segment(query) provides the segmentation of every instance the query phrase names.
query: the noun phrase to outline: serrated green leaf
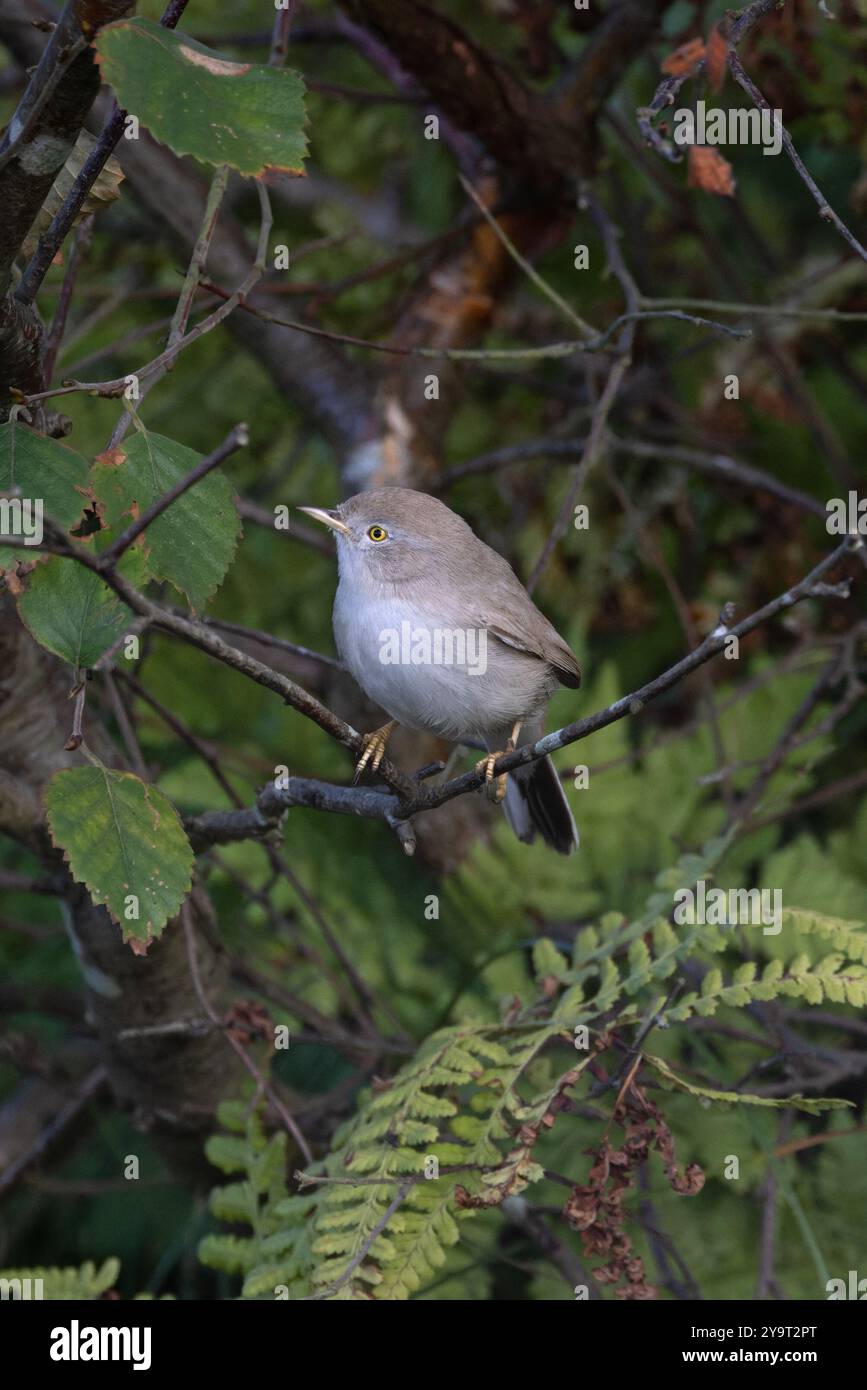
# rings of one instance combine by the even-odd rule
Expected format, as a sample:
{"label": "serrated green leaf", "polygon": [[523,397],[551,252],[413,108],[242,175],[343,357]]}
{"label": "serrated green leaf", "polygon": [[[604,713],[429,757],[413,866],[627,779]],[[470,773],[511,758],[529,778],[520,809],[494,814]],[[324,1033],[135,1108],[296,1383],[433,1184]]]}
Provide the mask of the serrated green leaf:
{"label": "serrated green leaf", "polygon": [[[34,638],[44,647],[66,661],[76,670],[91,668],[133,622],[133,613],[96,573],[71,559],[51,556],[46,563],[37,567],[28,577],[25,588],[18,600],[19,615]],[[140,583],[143,576],[143,557],[133,552],[123,556],[121,570],[133,584]]]}
{"label": "serrated green leaf", "polygon": [[130,17],[105,26],[97,35],[96,49],[103,79],[113,86],[120,105],[136,115],[156,139],[170,147],[178,155],[191,155],[209,165],[227,164],[244,175],[259,175],[269,168],[300,175],[306,151],[303,81],[295,71],[229,60],[181,33],[140,17]]}
{"label": "serrated green leaf", "polygon": [[598,949],[599,943],[599,934],[594,927],[588,926],[577,932],[573,945],[572,956],[572,963],[573,967],[580,965]]}
{"label": "serrated green leaf", "polygon": [[[193,608],[201,607],[220,585],[235,553],[240,527],[232,486],[220,470],[214,470],[183,494],[147,528],[137,543],[143,550],[148,575],[169,582],[186,595]],[[142,429],[121,449],[96,461],[90,473],[92,490],[103,510],[105,525],[119,531],[191,471],[202,456],[174,440]]]}
{"label": "serrated green leaf", "polygon": [[[64,851],[74,878],[85,884],[94,902],[104,905],[123,929],[124,939],[132,938],[145,943],[160,934],[167,921],[177,913],[191,886],[193,853],[174,807],[163,794],[134,775],[97,766],[63,769],[51,779],[44,796],[52,840]],[[138,918],[125,916],[131,894],[138,900]]]}
{"label": "serrated green leaf", "polygon": [[630,973],[625,983],[625,990],[631,994],[636,992],[651,978],[651,955],[643,937],[638,937],[629,944],[627,959]]}
{"label": "serrated green leaf", "polygon": [[[88,463],[81,455],[58,441],[44,436],[13,422],[0,424],[0,491],[34,502],[41,499],[43,513],[67,529],[72,529],[84,510],[88,476]],[[0,573],[18,560],[35,558],[36,551],[0,546]]]}
{"label": "serrated green leaf", "polygon": [[211,1193],[209,1204],[213,1215],[219,1219],[233,1224],[252,1223],[256,1213],[256,1200],[248,1183],[234,1183],[215,1188]]}

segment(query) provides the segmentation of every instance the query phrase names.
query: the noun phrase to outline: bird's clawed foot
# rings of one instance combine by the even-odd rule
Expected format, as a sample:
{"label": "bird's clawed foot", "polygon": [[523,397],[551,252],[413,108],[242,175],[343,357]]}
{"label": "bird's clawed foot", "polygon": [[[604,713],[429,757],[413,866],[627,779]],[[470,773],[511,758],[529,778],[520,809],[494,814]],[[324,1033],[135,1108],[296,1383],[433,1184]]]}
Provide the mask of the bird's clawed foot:
{"label": "bird's clawed foot", "polygon": [[359,781],[368,764],[372,773],[377,771],[384,756],[388,739],[391,733],[396,726],[397,721],[391,720],[379,729],[362,735],[364,748],[355,768],[355,782]]}
{"label": "bird's clawed foot", "polygon": [[499,803],[504,799],[508,774],[501,774],[495,778],[493,769],[496,762],[509,749],[490,753],[476,764],[476,771],[485,770],[485,792],[494,803]]}
{"label": "bird's clawed foot", "polygon": [[485,789],[488,796],[497,804],[501,803],[505,796],[508,776],[506,772],[494,777],[494,766],[499,758],[515,750],[521,727],[522,721],[517,721],[508,740],[504,749],[499,751],[490,753],[476,764],[476,771],[485,770]]}

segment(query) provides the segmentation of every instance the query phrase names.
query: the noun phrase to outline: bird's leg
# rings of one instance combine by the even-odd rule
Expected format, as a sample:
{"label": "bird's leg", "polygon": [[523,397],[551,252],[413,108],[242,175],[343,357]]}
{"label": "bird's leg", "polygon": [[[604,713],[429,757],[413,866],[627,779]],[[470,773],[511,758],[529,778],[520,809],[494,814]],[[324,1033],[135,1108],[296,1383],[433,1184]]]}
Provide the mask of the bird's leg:
{"label": "bird's leg", "polygon": [[508,773],[502,773],[494,780],[494,767],[498,759],[505,754],[515,750],[523,721],[520,719],[515,722],[511,733],[504,749],[499,751],[490,753],[476,764],[476,770],[480,771],[484,767],[486,790],[493,801],[500,803],[505,797]]}
{"label": "bird's leg", "polygon": [[388,738],[397,724],[397,720],[390,720],[382,727],[366,734],[362,735],[363,751],[356,765],[355,772],[355,781],[359,781],[368,763],[372,772],[377,771],[385,753]]}

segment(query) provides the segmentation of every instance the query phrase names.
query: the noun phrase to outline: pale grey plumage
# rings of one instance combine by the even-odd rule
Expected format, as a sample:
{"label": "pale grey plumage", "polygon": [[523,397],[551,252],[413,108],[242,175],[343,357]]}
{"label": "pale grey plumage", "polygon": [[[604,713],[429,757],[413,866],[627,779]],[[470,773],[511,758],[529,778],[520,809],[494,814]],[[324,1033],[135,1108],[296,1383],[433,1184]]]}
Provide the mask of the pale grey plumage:
{"label": "pale grey plumage", "polygon": [[[523,720],[520,744],[540,737],[544,712],[557,685],[579,686],[580,670],[574,654],[537,607],[505,559],[479,539],[465,521],[436,498],[409,489],[383,488],[356,495],[331,511],[303,509],[335,529],[340,577],[333,612],[335,639],[343,661],[366,694],[400,724],[439,735],[451,741],[481,741],[490,751],[502,750],[517,720]],[[505,812],[519,838],[531,841],[537,830],[560,852],[569,852],[578,838],[562,788],[548,758],[519,769],[507,782]],[[383,632],[402,631],[404,622],[412,629],[485,633],[486,668],[468,658],[463,664],[419,664],[383,661]],[[369,538],[369,530],[379,527],[387,534],[379,541]]]}

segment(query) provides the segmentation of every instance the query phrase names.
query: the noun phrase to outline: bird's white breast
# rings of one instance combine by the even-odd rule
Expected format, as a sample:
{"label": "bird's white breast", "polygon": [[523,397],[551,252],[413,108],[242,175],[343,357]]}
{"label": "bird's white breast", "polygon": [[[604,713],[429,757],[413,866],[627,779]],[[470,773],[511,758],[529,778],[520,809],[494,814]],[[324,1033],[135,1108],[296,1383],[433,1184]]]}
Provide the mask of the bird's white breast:
{"label": "bird's white breast", "polygon": [[[454,614],[421,606],[411,584],[405,594],[394,593],[394,586],[359,582],[351,561],[343,563],[333,613],[335,639],[343,661],[364,692],[398,722],[408,727],[432,732],[452,741],[486,738],[512,726],[515,720],[536,714],[546,703],[557,683],[546,663],[502,644],[485,630],[461,628]],[[425,660],[425,633],[429,634],[430,660]],[[440,662],[436,661],[436,632],[440,632]]]}

